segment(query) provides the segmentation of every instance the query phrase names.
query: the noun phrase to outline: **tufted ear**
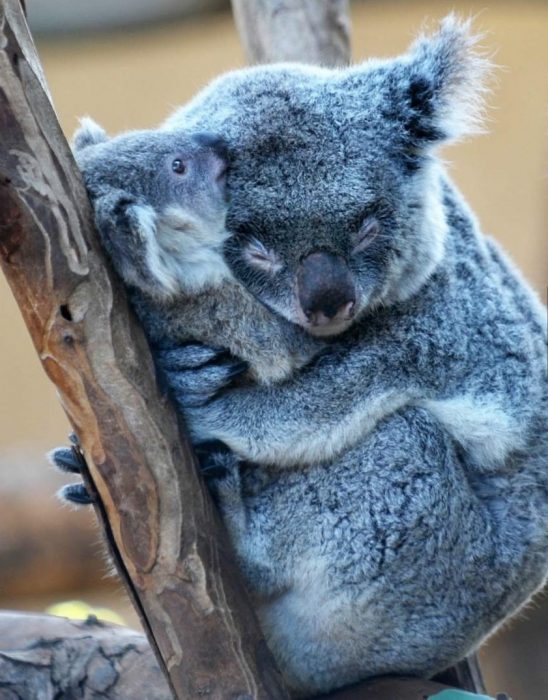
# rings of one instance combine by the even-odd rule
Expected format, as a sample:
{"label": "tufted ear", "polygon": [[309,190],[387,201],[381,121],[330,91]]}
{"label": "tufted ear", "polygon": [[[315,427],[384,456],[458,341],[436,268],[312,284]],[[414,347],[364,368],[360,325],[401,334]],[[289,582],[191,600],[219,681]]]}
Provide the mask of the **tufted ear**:
{"label": "tufted ear", "polygon": [[82,117],[80,120],[80,125],[73,136],[72,145],[73,151],[76,152],[80,151],[85,148],[102,143],[108,140],[108,137],[104,129],[92,119],[89,117]]}
{"label": "tufted ear", "polygon": [[461,21],[453,15],[448,15],[440,24],[438,31],[430,36],[421,36],[414,43],[398,67],[401,105],[401,120],[412,146],[420,147],[439,142],[458,139],[466,135],[481,131],[486,89],[485,80],[492,66],[490,59],[477,47],[481,37],[472,33],[470,21]]}
{"label": "tufted ear", "polygon": [[178,290],[177,281],[172,268],[163,257],[157,240],[158,228],[158,217],[152,206],[122,190],[112,189],[98,195],[93,200],[95,220],[102,242],[115,269],[126,284],[136,287],[157,298],[167,298]]}

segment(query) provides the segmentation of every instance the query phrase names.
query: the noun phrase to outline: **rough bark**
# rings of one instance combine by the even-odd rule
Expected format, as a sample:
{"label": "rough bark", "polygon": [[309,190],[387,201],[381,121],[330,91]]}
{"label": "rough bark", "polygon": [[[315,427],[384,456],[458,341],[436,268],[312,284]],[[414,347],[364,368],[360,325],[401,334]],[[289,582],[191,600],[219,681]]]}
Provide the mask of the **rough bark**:
{"label": "rough bark", "polygon": [[134,700],[138,698],[149,700],[170,700],[173,696],[144,635],[125,628],[102,623],[91,617],[81,622],[53,616],[3,612],[0,615],[0,699],[5,700],[55,700],[61,697],[94,700],[101,698],[112,700]]}
{"label": "rough bark", "polygon": [[178,698],[192,698],[206,694],[211,698],[281,698],[286,696],[257,624],[207,492],[198,477],[188,443],[180,437],[175,413],[157,390],[151,357],[144,336],[129,310],[123,290],[106,265],[93,228],[88,198],[51,105],[38,59],[18,0],[1,0],[0,9],[0,263],[18,303],[46,372],[56,385],[65,410],[80,439],[89,467],[93,490],[99,494],[99,518],[107,532],[121,574],[140,613],[154,651]]}
{"label": "rough bark", "polygon": [[[93,618],[81,622],[51,616],[8,612],[1,612],[0,618],[0,700],[56,700],[60,697],[93,700],[100,698],[111,700],[167,700],[172,696],[144,635],[125,628],[100,622]],[[440,684],[422,679],[375,679],[316,700],[421,700],[446,688]]]}
{"label": "rough bark", "polygon": [[248,63],[268,63],[280,61],[292,61],[329,66],[343,66],[350,62],[350,23],[348,7],[348,0],[231,0],[236,22],[245,50]]}

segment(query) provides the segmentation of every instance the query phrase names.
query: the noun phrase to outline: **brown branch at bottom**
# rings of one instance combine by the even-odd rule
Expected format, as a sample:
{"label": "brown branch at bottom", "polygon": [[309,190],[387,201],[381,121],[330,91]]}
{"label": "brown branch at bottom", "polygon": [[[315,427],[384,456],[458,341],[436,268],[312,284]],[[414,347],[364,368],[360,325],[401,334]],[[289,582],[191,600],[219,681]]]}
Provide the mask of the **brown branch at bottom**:
{"label": "brown branch at bottom", "polygon": [[[86,621],[77,621],[46,615],[5,612],[0,612],[0,699],[5,700],[28,700],[39,696],[43,700],[56,700],[62,692],[64,698],[77,697],[83,700],[102,698],[110,700],[170,700],[171,693],[144,635],[126,628],[98,621],[91,617]],[[422,700],[449,687],[440,683],[412,678],[383,678],[368,681],[330,694],[315,700]]]}

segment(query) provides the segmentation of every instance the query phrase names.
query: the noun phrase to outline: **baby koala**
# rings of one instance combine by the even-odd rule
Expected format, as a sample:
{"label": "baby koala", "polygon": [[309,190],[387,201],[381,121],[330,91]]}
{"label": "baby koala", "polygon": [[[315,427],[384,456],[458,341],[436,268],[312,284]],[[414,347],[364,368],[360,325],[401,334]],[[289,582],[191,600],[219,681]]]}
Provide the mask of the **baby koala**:
{"label": "baby koala", "polygon": [[[126,133],[109,139],[103,129],[87,117],[75,135],[74,152],[94,208],[95,220],[104,247],[117,272],[129,288],[130,298],[152,345],[162,353],[191,340],[225,349],[248,365],[250,378],[263,385],[282,380],[311,359],[322,346],[302,329],[272,313],[245,290],[234,278],[223,258],[223,247],[230,235],[224,226],[227,207],[226,178],[228,155],[224,140],[211,134],[146,130]],[[211,351],[196,345],[197,362],[203,362]],[[243,366],[230,365],[230,374]]]}
{"label": "baby koala", "polygon": [[[111,138],[91,119],[85,117],[75,135],[73,149],[94,209],[95,221],[103,245],[114,267],[126,285],[131,302],[141,322],[159,364],[173,364],[177,347],[186,344],[198,368],[227,351],[233,356],[223,363],[218,361],[201,372],[211,373],[211,386],[201,385],[198,391],[185,382],[186,372],[178,372],[176,390],[184,392],[190,402],[199,405],[239,375],[263,385],[282,381],[313,358],[322,346],[302,329],[274,314],[252,296],[234,278],[223,258],[223,247],[230,235],[224,226],[227,207],[226,178],[228,155],[224,140],[211,134],[147,130],[128,132]],[[58,448],[49,455],[55,465],[67,471],[79,471],[70,449]],[[90,502],[82,484],[71,484],[62,490],[63,498],[80,503]]]}

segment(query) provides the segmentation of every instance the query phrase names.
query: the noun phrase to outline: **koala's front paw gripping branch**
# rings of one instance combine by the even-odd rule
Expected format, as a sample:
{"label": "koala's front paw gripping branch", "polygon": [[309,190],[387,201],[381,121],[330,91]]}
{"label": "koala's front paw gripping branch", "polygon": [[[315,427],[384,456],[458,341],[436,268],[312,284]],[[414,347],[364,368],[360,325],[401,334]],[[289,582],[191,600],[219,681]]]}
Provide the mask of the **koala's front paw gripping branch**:
{"label": "koala's front paw gripping branch", "polygon": [[120,573],[141,616],[151,644],[177,698],[192,698],[206,694],[210,698],[283,698],[287,696],[263,640],[206,491],[197,476],[188,443],[180,435],[174,411],[162,399],[156,387],[151,359],[143,334],[128,309],[123,291],[106,266],[93,229],[87,196],[51,104],[34,47],[19,0],[1,0],[0,9],[0,261],[47,374],[56,385],[64,407],[82,445],[90,469],[91,487],[98,495],[98,515],[109,537]]}

